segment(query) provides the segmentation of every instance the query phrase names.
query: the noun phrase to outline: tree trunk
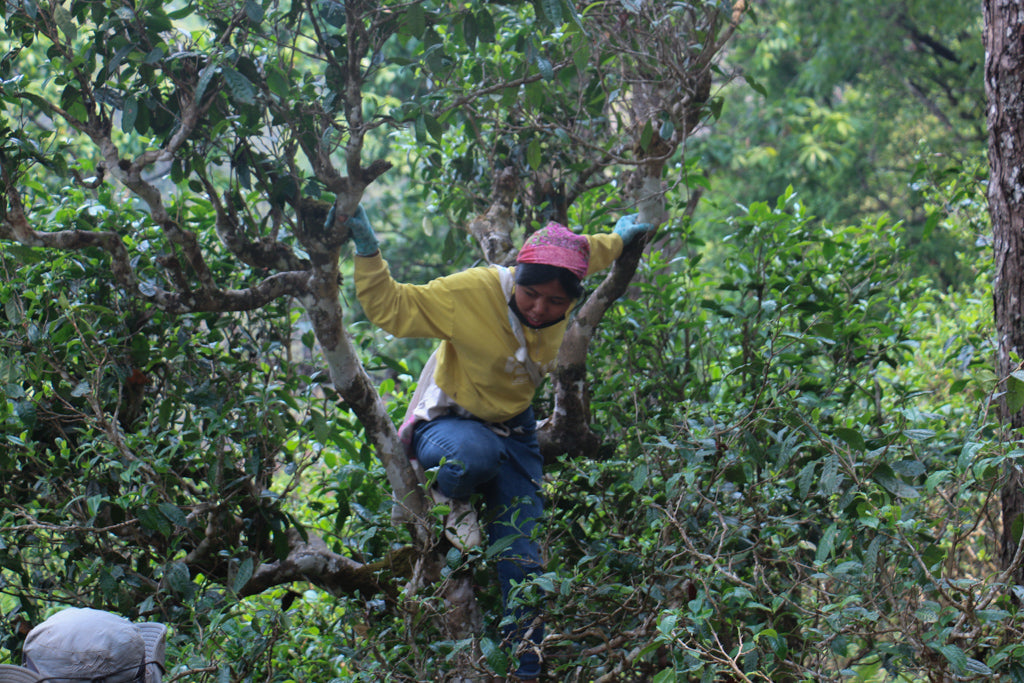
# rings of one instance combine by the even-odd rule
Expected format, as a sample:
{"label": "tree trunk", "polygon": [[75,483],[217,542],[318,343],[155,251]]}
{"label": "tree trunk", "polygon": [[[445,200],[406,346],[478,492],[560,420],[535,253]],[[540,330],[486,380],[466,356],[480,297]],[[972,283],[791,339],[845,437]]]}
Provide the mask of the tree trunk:
{"label": "tree trunk", "polygon": [[[590,429],[589,393],[586,362],[590,343],[605,313],[626,291],[636,272],[647,240],[642,239],[628,246],[603,281],[580,309],[569,326],[559,352],[557,367],[552,373],[554,408],[552,415],[542,423],[538,435],[545,460],[549,462],[563,454],[573,457],[593,457],[599,445],[597,436]],[[660,177],[661,167],[660,163],[645,175],[642,170],[637,173],[633,195],[638,208],[641,222],[657,225],[665,221],[664,194]]]}
{"label": "tree trunk", "polygon": [[[1024,423],[1024,414],[1019,410],[1011,412],[1006,392],[1010,374],[1020,369],[1024,351],[1024,206],[1024,28],[1024,7],[1020,0],[984,0],[985,81],[988,109],[990,178],[988,196],[993,232],[995,271],[993,288],[994,312],[997,335],[997,353],[996,368],[1000,383],[998,402],[999,417],[1009,430],[1008,438],[1017,438],[1016,432]],[[1017,465],[1008,464],[1002,492],[1002,519],[1001,558],[1003,568],[1010,571],[1008,578],[1018,584],[1024,584],[1020,562],[1015,563],[1021,534],[1021,514],[1024,509],[1024,480]]]}

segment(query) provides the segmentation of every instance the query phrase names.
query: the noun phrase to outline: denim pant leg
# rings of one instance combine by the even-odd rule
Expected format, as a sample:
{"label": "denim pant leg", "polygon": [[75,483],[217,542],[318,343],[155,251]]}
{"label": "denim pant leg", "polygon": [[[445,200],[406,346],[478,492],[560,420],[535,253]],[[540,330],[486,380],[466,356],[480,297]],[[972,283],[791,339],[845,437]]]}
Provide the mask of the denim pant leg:
{"label": "denim pant leg", "polygon": [[442,493],[451,498],[466,499],[478,491],[478,487],[498,475],[504,448],[503,440],[481,421],[450,415],[417,425],[413,439],[415,454],[424,470],[438,467],[436,482]]}
{"label": "denim pant leg", "polygon": [[[503,462],[499,477],[483,485],[482,489],[489,508],[496,512],[489,528],[490,543],[495,543],[510,536],[515,537],[511,544],[502,554],[498,562],[498,575],[506,616],[512,619],[503,629],[503,637],[513,649],[519,649],[525,640],[532,644],[520,651],[517,677],[524,679],[537,678],[541,670],[539,652],[544,633],[539,606],[519,603],[513,591],[514,585],[541,573],[543,568],[539,545],[533,538],[534,530],[542,515],[543,506],[539,491],[543,472],[543,459],[532,427],[527,435],[519,436],[514,435],[505,439],[508,456]],[[533,603],[537,596],[519,593],[519,597]]]}
{"label": "denim pant leg", "polygon": [[543,472],[543,459],[537,443],[532,408],[505,424],[513,429],[520,428],[523,433],[501,436],[479,421],[453,416],[448,416],[418,425],[413,442],[417,458],[425,469],[439,466],[437,481],[442,492],[453,498],[467,498],[475,492],[483,494],[491,521],[488,526],[489,540],[493,544],[514,535],[511,544],[503,551],[498,563],[498,575],[505,612],[510,622],[503,630],[504,637],[516,648],[525,637],[537,647],[521,655],[518,677],[533,678],[539,675],[540,663],[537,651],[543,637],[543,626],[538,619],[538,611],[534,608],[508,603],[512,585],[543,571],[539,545],[531,536],[544,510],[539,491]]}

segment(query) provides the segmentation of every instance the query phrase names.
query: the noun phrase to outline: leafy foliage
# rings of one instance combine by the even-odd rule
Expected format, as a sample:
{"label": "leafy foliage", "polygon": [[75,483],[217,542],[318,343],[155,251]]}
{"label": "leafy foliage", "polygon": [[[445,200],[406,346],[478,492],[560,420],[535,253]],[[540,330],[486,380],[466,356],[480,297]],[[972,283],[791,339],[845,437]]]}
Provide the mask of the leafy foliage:
{"label": "leafy foliage", "polygon": [[[905,278],[907,253],[896,247],[900,237],[873,225],[822,230],[783,197],[775,208],[759,203],[735,221],[726,241],[703,249],[721,255],[721,268],[675,267],[654,260],[641,297],[625,302],[596,354],[607,361],[594,384],[595,420],[606,429],[605,442],[618,446],[598,461],[564,463],[550,489],[557,512],[548,543],[560,549],[552,554],[551,599],[567,637],[553,649],[566,677],[587,661],[590,678],[613,673],[660,680],[715,680],[727,676],[757,680],[833,680],[946,672],[964,676],[1017,675],[1017,615],[993,564],[993,535],[986,507],[1000,464],[1015,455],[1000,444],[975,405],[992,390],[980,359],[961,364],[960,395],[940,394],[936,403],[920,385],[943,386],[937,378],[912,372],[925,347],[946,332],[934,329],[921,298],[926,280]],[[953,344],[930,353],[957,355]]]}
{"label": "leafy foliage", "polygon": [[[904,238],[917,254],[918,269],[933,276],[941,288],[960,282],[965,276],[953,254],[972,243],[930,222],[918,174],[925,169],[955,174],[984,157],[986,142],[982,70],[981,12],[961,2],[833,3],[821,8],[784,1],[767,4],[738,36],[729,59],[745,76],[724,88],[721,131],[698,143],[713,179],[718,206],[731,207],[733,201],[745,206],[783,193],[788,185],[796,188],[809,213],[830,221],[876,220],[885,214],[905,224]],[[701,208],[715,213],[713,203]]]}
{"label": "leafy foliage", "polygon": [[[526,230],[553,215],[594,231],[622,204],[634,146],[648,153],[695,123],[683,102],[722,111],[730,137],[747,140],[738,121],[754,127],[758,144],[738,146],[713,132],[665,159],[670,219],[645,262],[631,295],[617,303],[591,350],[591,415],[603,447],[586,458],[556,462],[546,483],[548,571],[535,579],[549,622],[547,674],[561,680],[884,680],[1024,676],[1017,605],[993,562],[993,498],[998,470],[1021,455],[999,440],[985,407],[994,389],[984,251],[975,247],[986,228],[978,173],[925,152],[947,152],[916,109],[880,110],[893,102],[895,79],[872,91],[898,46],[911,81],[926,83],[935,70],[890,33],[872,34],[878,60],[857,60],[874,8],[854,13],[852,30],[817,34],[803,8],[780,3],[777,16],[760,12],[759,41],[741,44],[734,59],[771,96],[769,108],[743,90],[710,90],[711,63],[632,137],[613,135],[638,123],[619,106],[634,83],[626,76],[696,61],[699,51],[656,52],[652,34],[638,34],[650,4],[562,1],[380,4],[373,15],[353,14],[367,3],[140,3],[133,9],[86,2],[4,4],[0,161],[30,214],[50,229],[115,233],[131,252],[136,291],[110,284],[113,259],[97,244],[71,252],[0,243],[0,654],[15,661],[25,629],[59,604],[90,604],[171,623],[170,676],[202,682],[227,680],[423,680],[442,676],[467,658],[478,676],[506,675],[511,654],[501,646],[496,623],[468,639],[445,633],[436,617],[445,611],[446,584],[468,574],[478,579],[480,607],[497,614],[493,548],[444,557],[439,582],[410,590],[407,531],[391,525],[391,491],[364,429],[321,371],[312,318],[300,307],[300,295],[224,312],[170,312],[159,294],[180,284],[167,264],[185,264],[176,272],[199,292],[203,276],[180,226],[208,248],[201,263],[224,290],[243,290],[275,270],[307,268],[309,227],[323,224],[331,175],[316,167],[319,152],[343,154],[355,141],[374,159],[387,159],[395,172],[366,191],[396,274],[411,282],[474,260],[476,251],[456,227],[492,203],[497,177],[509,172],[519,185],[511,211]],[[263,588],[255,577],[297,543],[319,536],[333,555],[369,567],[376,582],[351,593],[299,581]],[[395,421],[426,347],[395,341],[352,316],[348,331]],[[115,170],[82,150],[90,131],[108,130],[124,160],[182,144],[150,180],[167,202],[147,201],[99,180]],[[966,54],[937,72],[970,93],[971,42],[959,33],[976,25],[955,11],[936,30]],[[930,238],[946,234],[958,267],[935,266],[947,291],[936,291],[919,266]],[[974,141],[978,98],[953,98],[967,109],[951,140]],[[660,3],[664,24],[676,30],[694,19],[692,3]],[[175,140],[193,95],[205,113],[196,123],[199,135]],[[843,4],[814,11],[847,28],[850,7]],[[608,59],[610,45],[635,54],[634,72]],[[41,51],[40,17],[53,16],[56,40]],[[922,10],[914,2],[891,10],[920,26]],[[690,202],[706,190],[713,201],[691,221]],[[363,90],[358,108],[345,98],[358,73]],[[363,59],[347,62],[353,40],[365,41]]]}

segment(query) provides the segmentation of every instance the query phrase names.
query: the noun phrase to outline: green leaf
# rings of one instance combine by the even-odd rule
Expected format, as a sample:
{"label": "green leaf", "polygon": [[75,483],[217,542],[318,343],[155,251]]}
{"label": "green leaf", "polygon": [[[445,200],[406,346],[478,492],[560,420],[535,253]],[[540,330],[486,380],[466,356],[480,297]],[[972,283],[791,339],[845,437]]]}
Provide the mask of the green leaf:
{"label": "green leaf", "polygon": [[168,586],[176,593],[182,595],[186,595],[191,592],[192,585],[190,572],[187,566],[182,562],[173,562],[165,566],[164,571],[164,579]]}
{"label": "green leaf", "polygon": [[549,594],[557,592],[550,572],[533,577],[533,583],[539,587],[545,592]]}
{"label": "green leaf", "polygon": [[881,548],[882,540],[882,536],[875,536],[870,543],[865,554],[865,569],[866,573],[871,574],[876,566],[879,552]]}
{"label": "green leaf", "polygon": [[967,670],[967,658],[964,652],[958,647],[954,645],[944,644],[933,645],[934,649],[941,653],[949,663],[955,672],[964,674]]}
{"label": "green leaf", "polygon": [[926,491],[933,492],[947,480],[952,476],[952,470],[944,469],[933,472],[929,474],[924,485]]}
{"label": "green leaf", "polygon": [[344,3],[333,0],[321,0],[317,5],[322,19],[328,24],[336,28],[340,28],[346,25],[347,17]]}
{"label": "green leaf", "polygon": [[74,41],[77,37],[77,28],[70,13],[62,4],[55,4],[54,9],[54,19],[59,29],[69,42]]}
{"label": "green leaf", "polygon": [[767,98],[768,94],[766,88],[750,75],[744,75],[743,78],[754,91],[763,96]]}
{"label": "green leaf", "polygon": [[738,485],[742,485],[748,483],[748,474],[747,469],[742,462],[737,462],[726,467],[723,473],[723,477],[727,481]]}
{"label": "green leaf", "polygon": [[527,150],[527,160],[530,167],[535,170],[539,170],[543,160],[540,139],[534,138],[529,144]]}
{"label": "green leaf", "polygon": [[927,241],[931,236],[935,228],[938,224],[942,215],[939,211],[934,211],[929,214],[922,232],[922,240]]}
{"label": "green leaf", "polygon": [[646,465],[640,464],[634,471],[631,483],[631,486],[634,491],[639,492],[646,488],[649,475],[648,469]]}
{"label": "green leaf", "polygon": [[263,7],[259,3],[254,0],[246,0],[244,9],[247,17],[252,23],[258,24],[263,21],[264,13]]}
{"label": "green leaf", "polygon": [[570,1],[565,4],[565,7],[576,26],[584,35],[588,35],[581,18],[575,7],[575,3]]}
{"label": "green leaf", "polygon": [[168,522],[165,516],[161,515],[156,507],[147,505],[139,509],[136,513],[138,520],[143,527],[153,531],[159,532],[165,535],[169,535],[172,527]]}
{"label": "green leaf", "polygon": [[24,427],[29,430],[33,430],[37,424],[38,412],[36,407],[31,401],[17,401],[14,406],[15,413]]}
{"label": "green leaf", "polygon": [[837,525],[833,523],[826,529],[817,545],[816,557],[816,561],[823,562],[830,557],[834,549],[835,540],[838,533]]}
{"label": "green leaf", "polygon": [[642,0],[620,0],[623,7],[629,12],[635,14],[639,14],[642,8]]}
{"label": "green leaf", "polygon": [[509,670],[509,660],[507,652],[499,643],[492,639],[484,637],[480,640],[479,645],[481,652],[488,664],[495,673],[502,675]]}
{"label": "green leaf", "polygon": [[664,140],[668,140],[671,139],[675,131],[675,125],[671,117],[666,115],[663,119],[659,131],[659,137]]}
{"label": "green leaf", "polygon": [[201,101],[209,84],[217,71],[216,65],[211,61],[206,64],[201,72],[196,86],[195,97],[196,101]]}
{"label": "green leaf", "polygon": [[1007,380],[1007,389],[1006,396],[1007,406],[1010,413],[1018,413],[1024,406],[1024,371],[1019,370],[1012,373]]}
{"label": "green leaf", "polygon": [[572,56],[575,67],[580,74],[585,73],[591,54],[591,48],[588,41],[582,39],[577,41],[572,52]]}
{"label": "green leaf", "polygon": [[437,118],[429,115],[424,115],[424,124],[427,131],[434,140],[440,144],[443,140],[443,129]]}
{"label": "green leaf", "polygon": [[240,563],[232,583],[232,587],[235,593],[240,593],[245,587],[253,575],[254,565],[252,556],[248,556]]}
{"label": "green leaf", "polygon": [[328,443],[331,439],[331,429],[329,424],[324,415],[318,411],[314,411],[310,416],[310,422],[312,423],[314,436],[319,443]]}
{"label": "green leaf", "polygon": [[255,104],[255,90],[249,79],[229,65],[223,65],[222,70],[227,85],[233,99],[238,102],[244,104]]}
{"label": "green leaf", "polygon": [[803,467],[797,478],[799,494],[801,498],[806,498],[810,491],[810,488],[813,483],[815,475],[816,463],[812,461]]}
{"label": "green leaf", "polygon": [[672,634],[676,627],[678,622],[678,615],[670,612],[664,615],[659,621],[657,625],[658,631],[666,638],[671,638]]}
{"label": "green leaf", "polygon": [[836,428],[834,431],[835,435],[852,448],[856,450],[862,451],[866,449],[866,444],[864,438],[858,431],[847,428]]}
{"label": "green leaf", "polygon": [[542,56],[537,56],[536,63],[539,71],[545,80],[550,81],[554,79],[554,73],[552,65],[550,61]]}
{"label": "green leaf", "polygon": [[268,64],[266,76],[268,87],[272,93],[280,97],[284,98],[288,96],[290,85],[288,77],[285,71],[278,66],[273,64]]}
{"label": "green leaf", "polygon": [[1005,620],[1011,618],[1011,613],[1002,609],[984,609],[976,611],[976,615],[984,622],[996,622]]}
{"label": "green leaf", "polygon": [[168,13],[168,17],[172,20],[178,20],[183,19],[193,14],[194,10],[193,6],[191,4],[176,10]]}
{"label": "green leaf", "polygon": [[880,464],[871,475],[873,479],[891,493],[901,498],[907,499],[911,499],[919,497],[919,493],[917,489],[907,484],[897,477],[891,467],[885,464]]}
{"label": "green leaf", "polygon": [[966,670],[971,673],[987,676],[990,676],[995,672],[984,663],[976,659],[968,658],[965,665]]}
{"label": "green leaf", "polygon": [[51,343],[55,346],[61,346],[76,334],[73,324],[68,323],[62,318],[55,322],[55,324],[50,326],[49,337]]}
{"label": "green leaf", "polygon": [[652,678],[652,683],[675,683],[678,679],[675,670],[671,668],[666,668],[661,671]]}
{"label": "green leaf", "polygon": [[476,15],[476,21],[479,40],[484,43],[491,43],[495,42],[496,36],[495,26],[492,15],[485,9],[480,9]]}
{"label": "green leaf", "polygon": [[832,454],[825,459],[819,483],[819,488],[823,495],[830,496],[836,492],[838,488],[838,484],[839,456]]}
{"label": "green leaf", "polygon": [[167,520],[180,527],[188,527],[188,521],[186,516],[182,510],[177,506],[167,502],[158,504],[159,510]]}
{"label": "green leaf", "polygon": [[474,15],[468,12],[463,19],[462,24],[464,39],[468,47],[475,48],[479,34],[479,30],[477,21]]}
{"label": "green leaf", "polygon": [[511,546],[516,539],[515,534],[511,534],[500,539],[488,547],[484,554],[486,558],[492,558],[500,555]]}
{"label": "green leaf", "polygon": [[420,115],[416,117],[413,123],[414,134],[417,143],[421,144],[425,144],[427,135],[425,121],[426,115],[421,113]]}
{"label": "green leaf", "polygon": [[544,16],[555,26],[559,26],[563,23],[562,12],[562,0],[542,0],[541,5]]}
{"label": "green leaf", "polygon": [[906,477],[915,478],[924,475],[927,471],[926,467],[918,460],[908,459],[904,459],[892,463],[894,471],[899,474]]}
{"label": "green leaf", "polygon": [[829,239],[825,239],[822,243],[822,252],[826,261],[832,261],[836,255],[837,247],[836,243]]}
{"label": "green leaf", "polygon": [[546,105],[547,95],[545,88],[538,82],[531,82],[524,85],[526,103],[531,107],[540,109]]}
{"label": "green leaf", "polygon": [[144,23],[147,30],[152,34],[156,34],[173,29],[169,18],[158,3],[157,5],[149,7],[149,11],[144,14]]}
{"label": "green leaf", "polygon": [[932,570],[946,559],[946,550],[938,545],[932,544],[922,552],[921,559],[927,569]]}
{"label": "green leaf", "polygon": [[423,60],[429,70],[435,73],[439,73],[444,70],[446,62],[446,55],[442,43],[438,43],[433,45],[424,52]]}
{"label": "green leaf", "polygon": [[640,140],[640,145],[642,149],[647,150],[649,147],[654,135],[654,130],[651,121],[649,120],[645,123]]}
{"label": "green leaf", "polygon": [[275,528],[272,532],[271,539],[275,557],[281,561],[288,555],[289,547],[289,542],[287,533],[283,529]]}
{"label": "green leaf", "polygon": [[415,37],[422,37],[426,29],[426,19],[424,9],[421,3],[411,3],[403,18],[403,28],[409,34]]}

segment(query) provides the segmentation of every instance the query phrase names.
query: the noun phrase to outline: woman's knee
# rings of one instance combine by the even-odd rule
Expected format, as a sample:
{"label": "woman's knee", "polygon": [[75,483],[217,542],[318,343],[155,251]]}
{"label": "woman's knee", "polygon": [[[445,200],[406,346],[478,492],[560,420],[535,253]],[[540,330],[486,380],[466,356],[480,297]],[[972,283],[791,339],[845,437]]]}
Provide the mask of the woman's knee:
{"label": "woman's knee", "polygon": [[474,421],[457,419],[445,420],[426,424],[417,430],[414,441],[414,446],[417,458],[425,469],[439,467],[438,480],[443,492],[450,496],[461,498],[470,496],[479,485],[492,479],[499,471],[501,459],[501,449],[495,447],[493,433],[481,433],[481,427],[485,432],[487,428]]}

